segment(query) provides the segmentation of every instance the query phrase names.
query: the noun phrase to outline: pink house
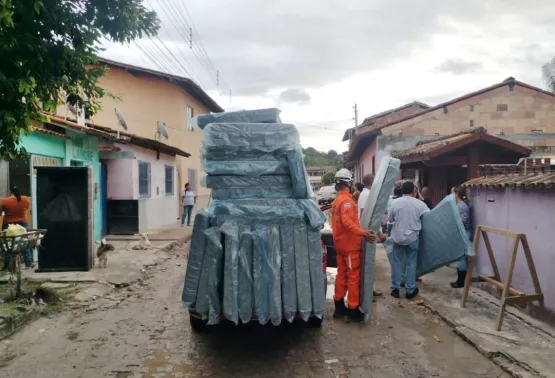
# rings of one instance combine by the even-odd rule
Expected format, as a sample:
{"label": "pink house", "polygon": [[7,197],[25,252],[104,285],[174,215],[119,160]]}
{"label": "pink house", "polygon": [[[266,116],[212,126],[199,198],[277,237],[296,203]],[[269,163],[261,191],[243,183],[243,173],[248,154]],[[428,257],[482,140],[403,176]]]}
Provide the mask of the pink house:
{"label": "pink house", "polygon": [[[157,140],[140,137],[129,133],[120,133],[120,138],[112,143],[99,146],[99,155],[103,168],[106,184],[106,192],[101,194],[105,204],[107,219],[107,234],[136,234],[175,225],[180,212],[180,190],[178,182],[177,156],[189,157],[189,154],[175,147],[167,145]],[[109,132],[107,127],[91,126]]]}
{"label": "pink house", "polygon": [[[526,234],[544,297],[545,309],[540,309],[534,305],[528,305],[528,309],[532,314],[555,324],[555,272],[553,268],[555,264],[555,234],[553,230],[553,222],[555,211],[555,172],[548,168],[542,173],[530,173],[531,169],[526,174],[520,166],[520,173],[501,174],[479,177],[463,184],[469,188],[472,213],[474,225],[483,225]],[[524,253],[521,246],[518,253],[511,286],[528,294],[535,291]],[[489,238],[502,279],[504,281],[510,260],[511,238],[491,234]],[[476,267],[478,274],[493,275],[492,267],[482,240],[478,250]]]}

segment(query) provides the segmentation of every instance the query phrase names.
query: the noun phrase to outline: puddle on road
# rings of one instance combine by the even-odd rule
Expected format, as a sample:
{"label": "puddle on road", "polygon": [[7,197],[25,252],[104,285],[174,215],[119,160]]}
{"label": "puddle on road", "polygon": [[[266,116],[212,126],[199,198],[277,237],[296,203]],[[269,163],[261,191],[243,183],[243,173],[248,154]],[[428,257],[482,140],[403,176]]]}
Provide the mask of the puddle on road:
{"label": "puddle on road", "polygon": [[161,373],[165,373],[164,378],[173,378],[182,377],[185,373],[189,373],[193,371],[193,365],[185,363],[175,363],[171,361],[172,357],[179,356],[179,354],[165,349],[153,349],[151,352],[149,357],[142,363],[141,367],[145,370],[143,373],[142,378],[159,377]]}

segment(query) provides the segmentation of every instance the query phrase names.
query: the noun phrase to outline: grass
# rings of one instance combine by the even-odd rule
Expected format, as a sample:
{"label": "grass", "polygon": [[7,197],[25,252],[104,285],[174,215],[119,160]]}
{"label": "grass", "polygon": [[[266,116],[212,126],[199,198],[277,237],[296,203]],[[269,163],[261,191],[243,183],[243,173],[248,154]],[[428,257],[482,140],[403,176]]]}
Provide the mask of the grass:
{"label": "grass", "polygon": [[[54,304],[47,304],[42,310],[41,315],[57,314],[69,309],[68,303],[75,295],[79,290],[79,286],[69,286],[64,288],[54,289],[47,289],[60,299]],[[10,287],[8,283],[4,283],[0,285],[0,299],[4,299],[6,301],[0,304],[0,314],[11,317],[16,316],[22,313],[17,307],[33,307],[27,299],[23,299],[14,301],[10,301]],[[24,293],[34,293],[44,282],[29,279],[25,279],[23,285]]]}

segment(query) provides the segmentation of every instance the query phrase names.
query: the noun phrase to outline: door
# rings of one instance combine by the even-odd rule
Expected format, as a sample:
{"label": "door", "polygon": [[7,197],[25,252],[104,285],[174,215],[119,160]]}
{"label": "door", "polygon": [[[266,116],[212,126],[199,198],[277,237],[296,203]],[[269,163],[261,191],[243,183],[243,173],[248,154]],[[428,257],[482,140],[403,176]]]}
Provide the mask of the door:
{"label": "door", "polygon": [[92,171],[90,167],[37,167],[37,228],[48,230],[42,240],[39,252],[39,268],[36,272],[67,271],[86,271],[91,269],[93,265],[92,214]]}
{"label": "door", "polygon": [[99,190],[101,205],[101,224],[102,236],[107,235],[107,219],[108,215],[107,206],[107,166],[105,163],[101,163],[100,180],[100,192]]}

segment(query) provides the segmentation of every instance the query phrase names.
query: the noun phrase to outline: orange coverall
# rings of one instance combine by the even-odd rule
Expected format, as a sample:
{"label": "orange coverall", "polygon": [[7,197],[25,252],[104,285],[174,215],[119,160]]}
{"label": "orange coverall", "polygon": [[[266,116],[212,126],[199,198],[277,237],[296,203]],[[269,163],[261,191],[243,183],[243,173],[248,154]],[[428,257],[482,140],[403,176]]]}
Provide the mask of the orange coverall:
{"label": "orange coverall", "polygon": [[356,309],[360,304],[360,277],[361,239],[365,232],[359,225],[357,206],[350,193],[343,191],[338,193],[332,205],[332,228],[334,244],[336,250],[338,271],[335,283],[335,289],[334,300],[337,301],[343,299],[348,291],[347,304],[350,309]]}

